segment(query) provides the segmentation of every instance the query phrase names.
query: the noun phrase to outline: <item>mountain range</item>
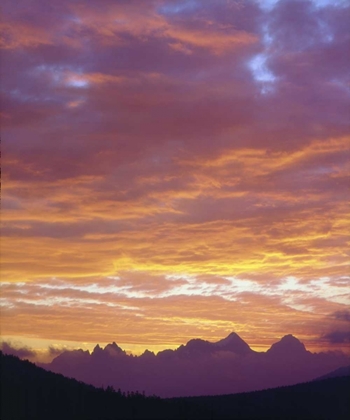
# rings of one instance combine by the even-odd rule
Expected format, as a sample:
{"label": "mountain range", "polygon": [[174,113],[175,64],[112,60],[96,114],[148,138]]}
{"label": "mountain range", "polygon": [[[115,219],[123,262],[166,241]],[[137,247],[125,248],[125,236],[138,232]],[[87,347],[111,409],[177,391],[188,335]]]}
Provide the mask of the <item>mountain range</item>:
{"label": "mountain range", "polygon": [[[67,378],[62,375],[49,372],[27,361],[23,361],[16,357],[0,353],[1,381],[1,420],[21,420],[26,419],[49,420],[94,420],[103,419],[107,420],[128,419],[202,419],[275,419],[344,420],[350,418],[350,401],[349,396],[350,376],[336,377],[290,386],[242,394],[164,399],[156,397],[147,397],[139,393],[125,394],[110,387],[98,388]],[[329,376],[343,375],[345,371],[331,372]]]}
{"label": "mountain range", "polygon": [[39,364],[45,369],[68,376],[95,386],[112,386],[130,392],[140,391],[148,395],[155,395],[163,397],[176,397],[226,394],[259,390],[273,387],[284,386],[312,380],[340,367],[350,364],[350,357],[342,353],[312,353],[307,350],[302,342],[292,335],[286,335],[265,352],[256,352],[234,332],[227,337],[215,343],[200,339],[193,339],[174,350],[163,350],[156,354],[147,350],[140,356],[129,355],[114,342],[103,347],[96,345],[92,352],[81,350],[65,351],[48,364]]}

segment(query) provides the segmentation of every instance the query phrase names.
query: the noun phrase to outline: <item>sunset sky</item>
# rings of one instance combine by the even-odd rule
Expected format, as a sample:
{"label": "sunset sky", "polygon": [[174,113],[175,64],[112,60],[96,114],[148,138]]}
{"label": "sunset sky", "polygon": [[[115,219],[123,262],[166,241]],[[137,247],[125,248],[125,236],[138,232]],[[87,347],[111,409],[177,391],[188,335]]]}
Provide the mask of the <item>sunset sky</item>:
{"label": "sunset sky", "polygon": [[25,346],[40,354],[78,347],[89,349],[112,341],[136,355],[147,348],[156,351],[177,346],[196,336],[213,342],[235,331],[256,350],[264,350],[287,333],[297,336],[311,351],[342,349],[350,353],[349,199],[350,99],[350,1],[335,0],[16,0],[3,0],[1,84],[3,95],[1,110],[2,152],[1,339],[18,347]]}

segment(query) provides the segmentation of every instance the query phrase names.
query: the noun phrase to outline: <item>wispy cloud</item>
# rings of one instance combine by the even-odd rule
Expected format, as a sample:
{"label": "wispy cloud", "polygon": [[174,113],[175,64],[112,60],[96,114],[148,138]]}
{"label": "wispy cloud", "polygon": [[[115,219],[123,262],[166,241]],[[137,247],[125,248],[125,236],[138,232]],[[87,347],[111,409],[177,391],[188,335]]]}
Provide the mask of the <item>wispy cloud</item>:
{"label": "wispy cloud", "polygon": [[[137,336],[145,343],[160,343],[169,333],[173,344],[195,335],[210,335],[233,329],[246,330],[263,344],[274,328],[285,329],[317,343],[329,331],[338,331],[347,319],[349,281],[348,270],[349,96],[348,73],[349,63],[348,6],[345,2],[305,1],[298,2],[172,1],[63,1],[51,7],[38,0],[19,6],[6,0],[3,9],[3,121],[2,258],[4,331],[10,335],[53,337],[54,332],[61,340],[113,341],[113,334],[120,334],[126,344]],[[300,325],[297,331],[287,329],[294,323]],[[92,313],[85,319],[87,308]]]}

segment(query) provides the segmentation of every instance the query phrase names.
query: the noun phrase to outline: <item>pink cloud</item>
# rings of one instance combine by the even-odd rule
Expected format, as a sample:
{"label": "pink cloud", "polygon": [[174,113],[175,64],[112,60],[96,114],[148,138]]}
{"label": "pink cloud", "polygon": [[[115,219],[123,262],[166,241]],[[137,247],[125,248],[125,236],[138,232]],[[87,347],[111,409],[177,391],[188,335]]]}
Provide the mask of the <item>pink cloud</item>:
{"label": "pink cloud", "polygon": [[[5,285],[9,330],[28,334],[31,322],[23,320],[19,310],[25,309],[42,328],[43,314],[50,314],[60,334],[73,337],[85,305],[93,308],[105,338],[112,336],[113,324],[105,321],[114,309],[120,312],[124,335],[137,317],[127,305],[153,314],[149,319],[140,321],[136,329],[150,328],[152,340],[161,340],[160,332],[170,324],[173,332],[188,321],[191,331],[214,330],[212,315],[198,308],[208,304],[214,314],[222,304],[226,310],[219,310],[223,328],[235,321],[230,314],[235,309],[243,311],[239,323],[253,329],[261,313],[252,308],[258,301],[271,319],[305,316],[310,321],[306,337],[341,330],[338,318],[329,319],[329,330],[323,332],[306,308],[314,307],[320,320],[326,313],[343,313],[346,298],[348,256],[346,252],[349,124],[348,111],[348,7],[332,4],[323,6],[311,1],[282,1],[268,8],[254,1],[236,2],[111,1],[61,2],[56,6],[40,0],[15,6],[9,0],[4,4],[3,101],[4,186],[2,193],[3,273],[5,280],[29,284],[23,297],[16,287]],[[62,306],[75,327],[66,333],[60,313]],[[68,283],[62,288],[54,278]],[[160,313],[151,308],[156,301]],[[294,286],[285,279],[296,278]],[[245,312],[243,299],[250,303]],[[43,328],[48,335],[52,324]],[[98,327],[90,329],[94,338]],[[185,305],[187,316],[180,316]],[[188,336],[184,326],[180,335]],[[46,282],[52,289],[40,287]]]}

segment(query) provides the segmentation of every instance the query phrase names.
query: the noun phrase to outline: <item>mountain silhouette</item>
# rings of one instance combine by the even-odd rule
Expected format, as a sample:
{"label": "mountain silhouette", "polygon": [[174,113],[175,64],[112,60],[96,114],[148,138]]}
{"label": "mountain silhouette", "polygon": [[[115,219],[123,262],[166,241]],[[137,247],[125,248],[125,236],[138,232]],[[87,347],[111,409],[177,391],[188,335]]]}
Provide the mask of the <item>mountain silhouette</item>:
{"label": "mountain silhouette", "polygon": [[285,336],[279,341],[273,344],[269,350],[267,350],[267,354],[272,355],[275,357],[277,356],[282,357],[291,356],[295,357],[297,355],[304,355],[308,353],[303,343],[300,342],[297,338],[290,334]]}
{"label": "mountain silhouette", "polygon": [[254,352],[245,341],[240,338],[236,333],[232,332],[225,338],[216,342],[211,342],[204,340],[198,338],[189,340],[186,345],[181,345],[178,349],[174,350],[164,350],[157,354],[164,356],[183,356],[187,357],[213,354],[213,353],[221,351],[227,351],[241,356],[249,354],[254,353]]}
{"label": "mountain silhouette", "polygon": [[230,351],[235,353],[236,354],[241,355],[245,355],[249,354],[254,353],[254,352],[244,340],[240,338],[238,334],[232,332],[225,338],[213,344],[218,349],[222,351]]}
{"label": "mountain silhouette", "polygon": [[211,342],[197,338],[189,341],[173,350],[164,350],[155,354],[147,350],[140,356],[128,355],[114,342],[102,348],[98,344],[91,353],[81,350],[67,351],[58,356],[50,364],[39,364],[44,368],[99,387],[109,385],[129,392],[144,391],[146,395],[157,395],[163,397],[174,397],[227,394],[253,391],[310,381],[343,366],[350,364],[350,356],[340,353],[310,353],[296,337],[288,335],[272,345],[267,352],[255,352],[236,333],[232,333],[225,338],[216,342]]}
{"label": "mountain silhouette", "polygon": [[195,397],[189,398],[162,399],[155,397],[146,397],[139,393],[124,394],[121,390],[116,391],[110,387],[104,389],[91,386],[42,369],[27,361],[22,361],[15,356],[5,355],[0,352],[2,402],[1,407],[1,420],[21,420],[25,419],[46,420],[83,420],[154,419],[191,419],[195,420],[224,419],[299,419],[321,420],[330,419],[344,420],[350,418],[350,399],[348,398],[350,386],[350,377],[338,377],[290,386],[243,394]]}
{"label": "mountain silhouette", "polygon": [[213,344],[208,341],[200,339],[192,339],[186,344],[185,348],[191,351],[196,351],[205,352],[209,351],[209,352],[213,350]]}
{"label": "mountain silhouette", "polygon": [[103,356],[101,355],[115,356],[119,356],[126,355],[126,352],[119,347],[114,341],[113,343],[109,344],[103,349],[97,344],[93,350],[92,355],[96,357]]}
{"label": "mountain silhouette", "polygon": [[76,350],[66,351],[65,351],[52,360],[51,364],[54,370],[56,365],[59,369],[64,369],[64,367],[68,367],[71,365],[80,364],[80,365],[84,363],[84,362],[88,362],[91,356],[88,350],[85,351],[81,349]]}
{"label": "mountain silhouette", "polygon": [[144,351],[145,352],[141,354],[140,358],[147,359],[147,358],[150,359],[154,359],[152,358],[156,357],[155,353],[147,349]]}

